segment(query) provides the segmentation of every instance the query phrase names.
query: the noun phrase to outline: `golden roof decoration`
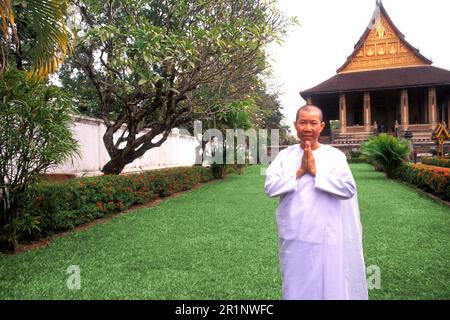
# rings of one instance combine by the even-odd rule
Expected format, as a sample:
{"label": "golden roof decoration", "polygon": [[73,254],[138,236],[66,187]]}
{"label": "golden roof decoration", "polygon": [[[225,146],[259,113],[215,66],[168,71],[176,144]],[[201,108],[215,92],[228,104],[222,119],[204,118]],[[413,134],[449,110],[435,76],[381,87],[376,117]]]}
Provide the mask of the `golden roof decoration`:
{"label": "golden roof decoration", "polygon": [[406,41],[404,35],[399,31],[390,18],[383,6],[381,1],[377,1],[375,11],[365,32],[355,46],[353,53],[347,59],[343,66],[336,71],[339,73],[373,70],[413,66],[427,66],[433,64],[430,60],[421,55],[419,51]]}
{"label": "golden roof decoration", "polygon": [[444,123],[440,123],[433,132],[433,137],[432,135],[433,140],[444,141],[448,140],[450,137],[450,135],[446,128],[446,124]]}

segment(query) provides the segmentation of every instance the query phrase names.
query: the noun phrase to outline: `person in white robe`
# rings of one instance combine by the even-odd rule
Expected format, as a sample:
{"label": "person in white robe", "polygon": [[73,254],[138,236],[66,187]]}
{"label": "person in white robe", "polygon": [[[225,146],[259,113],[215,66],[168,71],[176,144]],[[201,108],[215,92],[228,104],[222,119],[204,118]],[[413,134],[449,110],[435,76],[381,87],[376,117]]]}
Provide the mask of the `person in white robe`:
{"label": "person in white robe", "polygon": [[280,269],[282,276],[282,291],[283,299],[292,300],[323,300],[368,300],[368,295],[362,241],[362,234],[356,186],[344,153],[333,147],[318,143],[320,134],[325,126],[320,108],[309,105],[298,109],[295,127],[301,144],[288,147],[279,153],[266,171],[265,192],[270,197],[281,197],[276,213],[280,251]]}

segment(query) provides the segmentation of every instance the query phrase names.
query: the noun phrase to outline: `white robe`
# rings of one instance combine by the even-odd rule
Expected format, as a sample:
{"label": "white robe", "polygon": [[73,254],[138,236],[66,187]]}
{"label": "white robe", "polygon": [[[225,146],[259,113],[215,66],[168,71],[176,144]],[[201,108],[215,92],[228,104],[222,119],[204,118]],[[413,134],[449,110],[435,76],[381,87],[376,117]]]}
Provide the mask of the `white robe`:
{"label": "white robe", "polygon": [[280,247],[280,268],[282,275],[282,283],[283,299],[328,299],[339,300],[343,299],[360,300],[368,299],[365,268],[362,246],[362,231],[355,183],[344,153],[326,144],[313,151],[316,167],[316,177],[307,174],[296,180],[296,171],[300,167],[303,154],[303,150],[298,144],[282,150],[277,156],[266,171],[265,192],[270,197],[280,196],[280,202],[276,214]]}

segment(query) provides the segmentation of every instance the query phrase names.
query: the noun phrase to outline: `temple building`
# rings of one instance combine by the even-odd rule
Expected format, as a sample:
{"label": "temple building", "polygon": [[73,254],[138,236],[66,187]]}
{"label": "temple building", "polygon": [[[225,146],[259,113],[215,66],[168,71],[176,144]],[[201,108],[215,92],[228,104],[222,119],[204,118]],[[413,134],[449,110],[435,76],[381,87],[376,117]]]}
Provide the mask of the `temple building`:
{"label": "temple building", "polygon": [[[405,40],[404,36],[393,23],[380,0],[378,0],[373,16],[368,27],[355,46],[353,52],[338,70],[336,75],[314,87],[299,93],[308,103],[320,106],[323,110],[327,129],[323,135],[334,145],[344,149],[358,146],[371,135],[382,132],[403,136],[408,130],[412,135],[415,146],[421,146],[424,151],[435,143],[431,140],[432,132],[440,122],[450,123],[450,71],[434,67],[431,61],[422,55],[418,50]],[[339,120],[336,130],[330,128],[330,120]]]}

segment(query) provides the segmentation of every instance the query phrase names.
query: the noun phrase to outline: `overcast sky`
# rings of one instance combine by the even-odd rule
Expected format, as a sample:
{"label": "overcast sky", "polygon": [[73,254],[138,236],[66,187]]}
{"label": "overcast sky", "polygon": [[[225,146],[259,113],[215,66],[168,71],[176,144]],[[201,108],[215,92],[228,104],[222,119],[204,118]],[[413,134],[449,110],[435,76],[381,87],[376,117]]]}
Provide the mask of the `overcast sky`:
{"label": "overcast sky", "polygon": [[[314,86],[336,74],[336,70],[344,63],[368,25],[375,8],[376,0],[278,0],[278,6],[287,16],[297,16],[301,25],[291,29],[282,46],[276,45],[269,47],[273,60],[274,82],[278,84],[282,93],[281,100],[287,124],[291,125],[293,134],[295,131],[292,126],[297,108],[306,102],[300,97],[299,92]],[[432,60],[434,66],[450,70],[450,0],[383,0],[383,4],[391,19],[410,44],[419,49],[422,55]]]}

